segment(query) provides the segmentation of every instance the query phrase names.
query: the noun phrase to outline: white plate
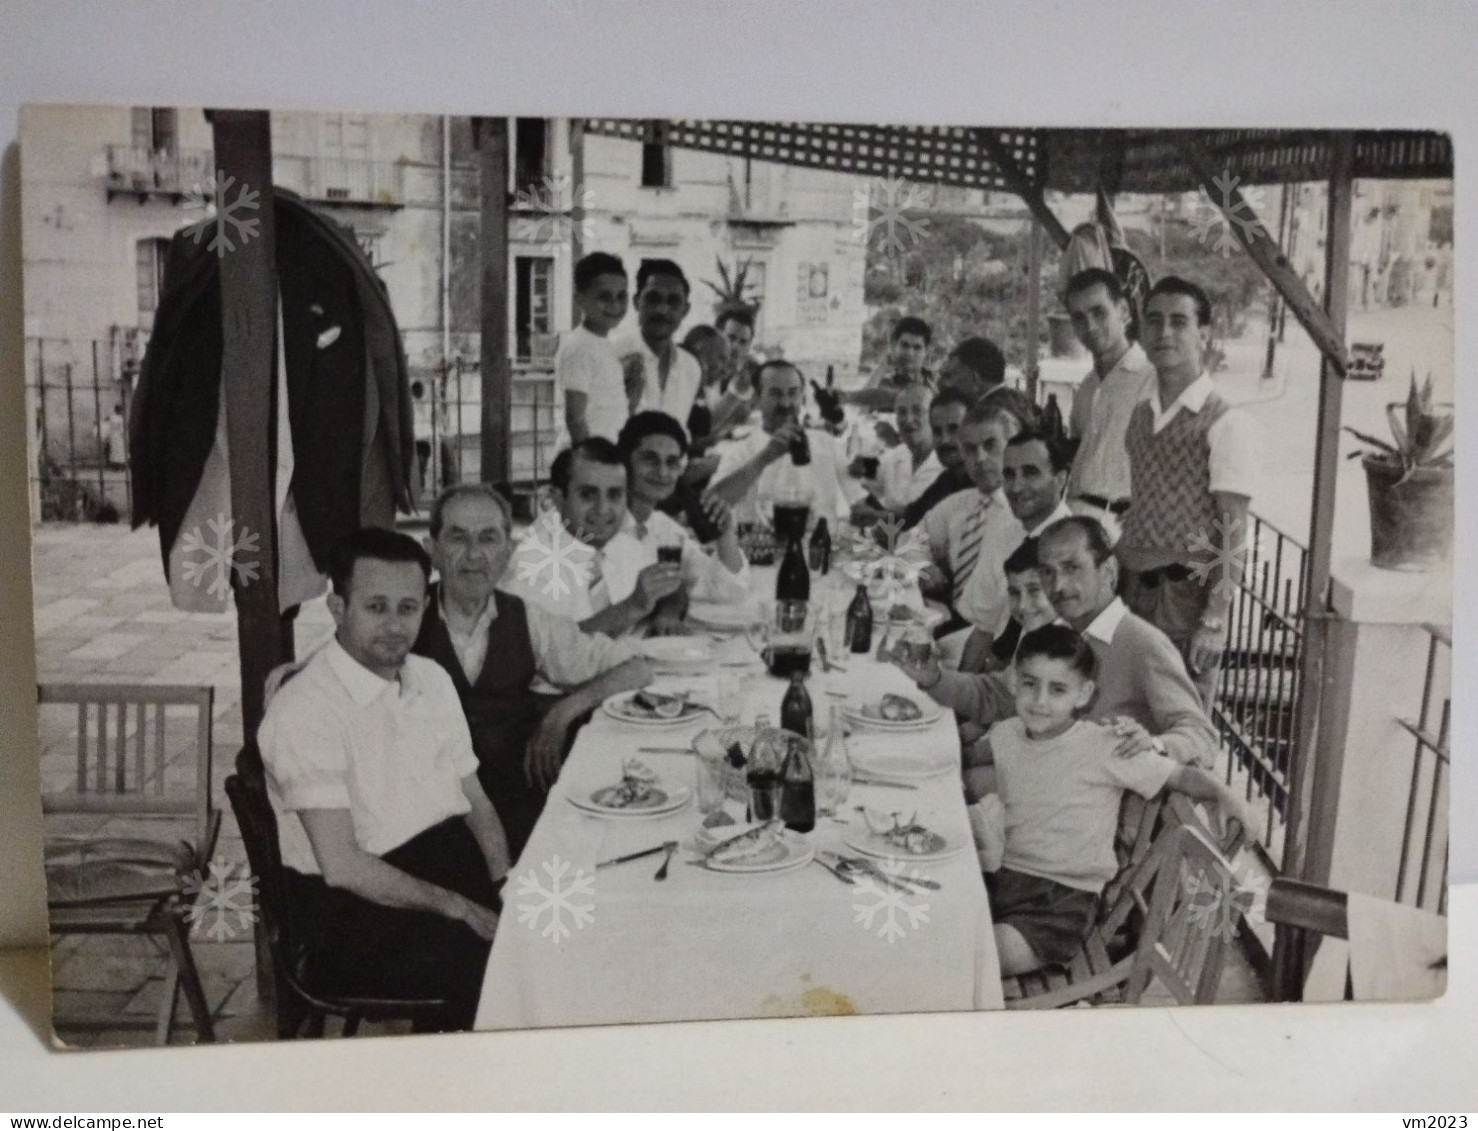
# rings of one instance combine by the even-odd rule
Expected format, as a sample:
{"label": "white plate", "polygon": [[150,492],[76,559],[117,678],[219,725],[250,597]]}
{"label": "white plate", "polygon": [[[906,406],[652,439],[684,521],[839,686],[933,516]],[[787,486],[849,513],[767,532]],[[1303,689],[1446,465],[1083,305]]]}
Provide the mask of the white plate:
{"label": "white plate", "polygon": [[[783,831],[778,847],[784,851],[781,855],[731,863],[704,863],[706,870],[728,874],[746,875],[751,874],[771,874],[796,870],[808,864],[814,858],[814,851],[804,838],[789,829]],[[746,828],[742,825],[733,830],[733,836],[741,835]]]}
{"label": "white plate", "polygon": [[603,804],[598,799],[606,790],[616,788],[614,785],[587,791],[583,788],[566,796],[571,804],[583,811],[600,816],[621,819],[640,819],[667,816],[679,810],[688,804],[691,798],[691,790],[682,786],[667,789],[657,786],[655,791],[665,795],[662,803],[642,808],[618,808]]}
{"label": "white plate", "polygon": [[916,609],[910,606],[908,619],[897,619],[882,614],[890,613],[894,605],[903,602],[888,602],[886,608],[876,609],[875,620],[880,620],[884,627],[891,630],[914,628],[921,628],[931,630],[946,619],[946,614],[940,609],[926,606]]}
{"label": "white plate", "polygon": [[714,658],[710,641],[703,637],[690,636],[649,637],[641,641],[639,645],[642,654],[659,666],[684,670],[693,666],[709,663]]}
{"label": "white plate", "polygon": [[913,720],[889,720],[864,714],[863,707],[878,705],[871,702],[864,704],[847,703],[842,710],[847,719],[857,724],[868,728],[889,731],[911,731],[927,729],[944,715],[943,708],[926,698],[921,700],[908,696],[916,702],[922,712],[921,718]]}
{"label": "white plate", "polygon": [[945,762],[933,757],[932,753],[921,757],[917,754],[889,750],[852,752],[851,763],[858,776],[894,781],[908,781],[939,776],[958,768],[958,763],[954,761]]}
{"label": "white plate", "polygon": [[689,606],[687,618],[690,623],[720,629],[742,630],[748,627],[755,619],[756,611],[751,605],[743,603],[728,604],[706,601],[692,601]]}
{"label": "white plate", "polygon": [[843,835],[843,840],[850,848],[874,858],[923,863],[948,859],[963,852],[966,846],[962,839],[945,836],[945,846],[936,852],[919,854],[913,854],[892,845],[863,825],[859,829],[848,828]]}
{"label": "white plate", "polygon": [[602,707],[606,714],[622,722],[637,726],[668,727],[690,724],[702,717],[707,716],[707,712],[691,705],[681,714],[673,718],[661,718],[631,713],[628,705],[631,698],[639,692],[625,692],[612,696],[602,703]]}

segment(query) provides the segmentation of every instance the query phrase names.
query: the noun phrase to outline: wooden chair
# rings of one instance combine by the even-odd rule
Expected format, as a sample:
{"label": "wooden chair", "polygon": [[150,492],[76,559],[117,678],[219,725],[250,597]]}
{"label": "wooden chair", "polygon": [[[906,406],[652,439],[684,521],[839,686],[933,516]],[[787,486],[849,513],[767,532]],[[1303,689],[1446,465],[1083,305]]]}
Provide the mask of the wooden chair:
{"label": "wooden chair", "polygon": [[[1178,822],[1167,825],[1135,868],[1116,901],[1067,967],[1045,970],[1003,981],[1008,1009],[1051,1009],[1082,1002],[1138,1004],[1151,982],[1162,983],[1179,1004],[1214,1002],[1224,961],[1224,947],[1240,922],[1241,908],[1233,898],[1237,884],[1230,865],[1206,833],[1195,826]],[[1144,918],[1135,948],[1128,956],[1113,960],[1108,946],[1121,925],[1136,913]],[[1208,909],[1226,907],[1224,920],[1208,924]]]}
{"label": "wooden chair", "polygon": [[286,887],[276,819],[268,797],[263,762],[255,744],[248,743],[237,756],[237,772],[225,781],[225,789],[237,818],[252,870],[258,880],[260,925],[264,928],[271,960],[278,1035],[284,1039],[302,1036],[323,1037],[328,1016],[343,1017],[343,1036],[355,1036],[362,1021],[409,1020],[414,1022],[435,1020],[446,1008],[445,1000],[350,997],[322,992],[313,985],[312,957],[298,925]]}
{"label": "wooden chair", "polygon": [[[199,1040],[214,1041],[213,1022],[189,945],[189,912],[203,891],[222,818],[211,802],[213,702],[212,687],[66,684],[38,686],[38,703],[77,705],[77,767],[72,788],[43,793],[43,811],[50,816],[101,815],[161,826],[159,836],[70,834],[50,833],[45,840],[50,927],[52,934],[134,934],[165,940],[170,956],[159,1013],[153,1025],[158,1043],[167,1044],[172,1037],[180,992],[184,992]],[[194,757],[172,766],[166,723],[170,706],[194,708]],[[58,1029],[130,1028],[136,1024],[124,1016],[57,1018]],[[192,826],[190,839],[168,840],[186,822]],[[178,788],[168,779],[173,768],[189,779]]]}

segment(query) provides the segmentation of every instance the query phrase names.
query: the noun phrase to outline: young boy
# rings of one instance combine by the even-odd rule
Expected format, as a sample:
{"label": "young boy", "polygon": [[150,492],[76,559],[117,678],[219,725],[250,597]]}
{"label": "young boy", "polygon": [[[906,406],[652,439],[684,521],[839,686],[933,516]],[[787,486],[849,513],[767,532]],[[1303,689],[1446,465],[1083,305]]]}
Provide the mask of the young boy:
{"label": "young boy", "polygon": [[555,378],[565,397],[566,446],[577,444],[591,436],[602,436],[614,443],[630,413],[622,364],[607,335],[622,321],[628,310],[628,281],[622,260],[608,253],[594,252],[581,258],[575,268],[575,304],[581,316],[581,324],[563,338],[555,359]]}
{"label": "young boy", "polygon": [[1122,799],[1128,789],[1148,799],[1166,787],[1215,805],[1223,817],[1247,821],[1239,797],[1206,772],[1149,751],[1122,758],[1114,754],[1120,740],[1112,727],[1078,718],[1094,694],[1095,656],[1086,641],[1066,625],[1047,624],[1024,635],[1017,653],[1016,715],[993,726],[989,734],[1005,828],[1005,848],[1000,869],[986,875],[1003,977],[1068,962],[1091,929],[1102,890],[1119,869],[1113,843]]}

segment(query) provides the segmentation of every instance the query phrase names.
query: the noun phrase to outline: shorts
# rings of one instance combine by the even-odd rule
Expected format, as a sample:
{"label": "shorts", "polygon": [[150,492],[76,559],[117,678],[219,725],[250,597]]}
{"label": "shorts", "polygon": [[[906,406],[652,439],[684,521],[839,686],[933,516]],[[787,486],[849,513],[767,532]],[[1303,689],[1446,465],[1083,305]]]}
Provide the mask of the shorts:
{"label": "shorts", "polygon": [[1001,868],[985,875],[993,919],[997,923],[1009,925],[1019,932],[1037,955],[1048,965],[1067,965],[1091,931],[1099,901],[1096,893],[1070,887],[1045,878]]}

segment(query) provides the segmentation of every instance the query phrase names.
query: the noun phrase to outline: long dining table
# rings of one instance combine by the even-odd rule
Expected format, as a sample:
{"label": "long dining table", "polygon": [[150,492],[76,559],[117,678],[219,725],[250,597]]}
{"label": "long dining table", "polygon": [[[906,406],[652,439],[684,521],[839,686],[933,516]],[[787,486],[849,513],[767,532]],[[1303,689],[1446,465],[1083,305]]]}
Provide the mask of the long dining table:
{"label": "long dining table", "polygon": [[[638,758],[657,774],[657,785],[669,793],[695,790],[699,765],[691,743],[703,729],[720,726],[713,716],[661,726],[624,721],[602,709],[583,727],[504,891],[504,909],[485,975],[475,1027],[501,1029],[738,1018],[1000,1009],[1004,1006],[990,911],[974,848],[959,777],[960,744],[948,711],[918,730],[882,730],[855,719],[847,723],[849,753],[858,768],[882,763],[931,775],[891,774],[856,782],[835,816],[819,816],[805,839],[813,850],[858,856],[849,843],[867,830],[858,807],[916,819],[961,849],[949,858],[907,864],[879,861],[884,871],[906,869],[901,885],[862,876],[850,884],[816,861],[790,871],[729,875],[698,866],[701,814],[695,803],[652,817],[596,816],[575,803],[620,780],[625,761]],[[659,672],[654,690],[691,690],[695,701],[713,703],[720,688],[742,696],[744,724],[763,714],[777,722],[786,683],[769,675],[741,632],[703,635],[711,660]],[[833,656],[841,670],[823,671],[817,662],[807,682],[819,728],[824,728],[833,703],[857,709],[891,692],[928,702],[896,668],[867,655]],[[669,841],[679,842],[664,879],[656,879],[664,855],[607,863]],[[746,817],[744,801],[730,798],[725,809],[737,822]],[[757,570],[756,591],[765,592],[773,573]]]}

